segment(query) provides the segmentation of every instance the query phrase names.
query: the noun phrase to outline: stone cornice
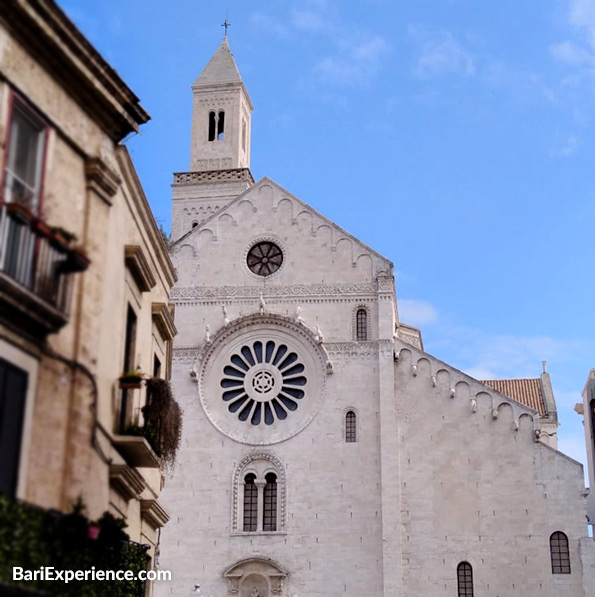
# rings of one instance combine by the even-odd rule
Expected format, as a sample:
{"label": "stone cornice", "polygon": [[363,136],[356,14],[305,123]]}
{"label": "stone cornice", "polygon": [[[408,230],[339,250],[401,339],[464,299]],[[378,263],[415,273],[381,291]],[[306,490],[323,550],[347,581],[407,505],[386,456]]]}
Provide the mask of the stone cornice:
{"label": "stone cornice", "polygon": [[145,520],[152,526],[155,528],[163,527],[170,519],[169,515],[155,499],[141,499],[141,517]]}
{"label": "stone cornice", "polygon": [[112,463],[109,470],[110,484],[124,499],[129,500],[138,497],[146,487],[144,478],[136,469],[132,468],[125,464],[116,464]]}
{"label": "stone cornice", "polygon": [[129,133],[138,130],[139,125],[149,121],[149,116],[141,106],[137,97],[90,43],[52,0],[3,0],[0,4],[0,19],[10,32],[32,55],[68,92],[109,135],[116,143]]}
{"label": "stone cornice", "polygon": [[112,198],[116,193],[121,181],[118,175],[99,157],[91,157],[86,159],[85,168],[85,172],[87,180],[87,188],[93,191],[104,201],[110,206],[112,203]]}
{"label": "stone cornice", "polygon": [[164,303],[152,303],[152,314],[153,320],[165,340],[172,340],[178,332],[175,326],[173,317],[168,306]]}
{"label": "stone cornice", "polygon": [[125,259],[126,265],[135,281],[140,291],[145,292],[149,291],[156,285],[156,281],[146,257],[141,247],[137,245],[125,245]]}

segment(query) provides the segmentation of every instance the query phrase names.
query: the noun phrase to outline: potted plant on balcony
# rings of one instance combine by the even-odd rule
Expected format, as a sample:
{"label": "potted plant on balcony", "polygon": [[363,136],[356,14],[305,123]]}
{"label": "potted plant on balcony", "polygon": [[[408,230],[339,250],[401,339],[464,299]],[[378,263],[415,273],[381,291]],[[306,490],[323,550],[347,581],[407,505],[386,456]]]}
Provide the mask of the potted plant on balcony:
{"label": "potted plant on balcony", "polygon": [[24,224],[28,224],[32,220],[34,216],[27,206],[23,203],[17,201],[13,201],[6,204],[7,211],[10,216],[16,220]]}
{"label": "potted plant on balcony", "polygon": [[140,388],[143,380],[144,380],[144,376],[138,368],[124,373],[119,377],[119,384],[121,389],[136,389]]}
{"label": "potted plant on balcony", "polygon": [[73,273],[85,271],[88,267],[90,263],[90,260],[85,251],[82,247],[74,247],[68,252],[67,257],[61,264],[61,270],[65,273]]}
{"label": "potted plant on balcony", "polygon": [[50,237],[52,245],[59,250],[63,252],[67,252],[73,242],[77,240],[76,235],[68,231],[61,227],[51,227],[51,235]]}

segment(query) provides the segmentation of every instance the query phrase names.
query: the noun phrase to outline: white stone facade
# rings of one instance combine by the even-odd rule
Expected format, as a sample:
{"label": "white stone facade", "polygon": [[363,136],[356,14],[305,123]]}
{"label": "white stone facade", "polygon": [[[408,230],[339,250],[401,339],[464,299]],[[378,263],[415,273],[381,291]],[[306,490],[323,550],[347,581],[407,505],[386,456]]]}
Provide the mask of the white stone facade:
{"label": "white stone facade", "polygon": [[[156,585],[156,595],[187,596],[197,583],[206,597],[240,596],[458,596],[457,567],[462,561],[472,565],[474,595],[585,596],[581,553],[585,553],[585,499],[581,465],[541,442],[539,414],[423,352],[420,333],[398,320],[392,262],[363,244],[267,177],[248,187],[195,227],[183,229],[174,198],[173,257],[179,280],[172,293],[178,330],[172,375],[176,396],[184,410],[184,435],[178,465],[162,496],[172,519],[162,533],[160,567],[173,570],[173,582]],[[571,574],[552,574],[549,536],[560,531],[568,537]],[[275,475],[276,508],[267,518],[267,475]],[[188,179],[185,208],[198,207],[206,193],[192,203],[193,183]],[[260,255],[253,247],[264,242]]]}

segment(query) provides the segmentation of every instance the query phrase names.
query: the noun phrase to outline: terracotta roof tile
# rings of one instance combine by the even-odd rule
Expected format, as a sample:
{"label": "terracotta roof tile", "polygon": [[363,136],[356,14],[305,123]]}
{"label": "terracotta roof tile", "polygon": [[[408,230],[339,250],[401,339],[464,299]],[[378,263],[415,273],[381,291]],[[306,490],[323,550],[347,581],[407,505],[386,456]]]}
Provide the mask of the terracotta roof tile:
{"label": "terracotta roof tile", "polygon": [[538,377],[533,379],[486,380],[481,382],[497,391],[537,411],[542,415],[546,415],[545,399],[543,393],[541,381]]}

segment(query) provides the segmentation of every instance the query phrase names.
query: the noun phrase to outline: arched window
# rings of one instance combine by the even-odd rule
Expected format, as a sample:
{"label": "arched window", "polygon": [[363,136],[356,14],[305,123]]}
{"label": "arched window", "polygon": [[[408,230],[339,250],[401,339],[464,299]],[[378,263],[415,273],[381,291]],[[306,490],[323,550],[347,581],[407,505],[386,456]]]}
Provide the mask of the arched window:
{"label": "arched window", "polygon": [[263,512],[263,531],[277,531],[277,476],[273,473],[268,473],[265,478],[266,482],[264,489]]}
{"label": "arched window", "polygon": [[473,597],[474,594],[473,589],[473,574],[471,565],[467,562],[461,562],[457,567],[458,596],[459,597]]}
{"label": "arched window", "polygon": [[356,311],[356,341],[367,341],[368,337],[368,332],[367,328],[368,324],[367,322],[368,316],[366,309],[361,308]]}
{"label": "arched window", "polygon": [[350,443],[356,442],[356,414],[352,411],[348,411],[345,416],[345,442]]}
{"label": "arched window", "polygon": [[284,468],[280,460],[270,453],[264,452],[256,452],[248,455],[241,460],[236,469],[233,479],[233,501],[234,507],[232,521],[232,533],[241,533],[284,532],[286,527],[286,477]]}
{"label": "arched window", "polygon": [[224,138],[224,129],[225,113],[221,110],[218,115],[217,134],[217,140],[223,140]]}
{"label": "arched window", "polygon": [[194,221],[193,223],[192,221],[192,229],[196,228],[199,225],[198,222]]}
{"label": "arched window", "polygon": [[210,111],[209,114],[208,138],[208,142],[216,140],[215,139],[216,133],[216,115],[214,111]]}
{"label": "arched window", "polygon": [[252,473],[245,475],[244,482],[243,517],[243,530],[246,532],[253,532],[257,530],[258,508],[258,489],[255,483],[256,475]]}
{"label": "arched window", "polygon": [[554,532],[550,538],[550,550],[552,570],[552,574],[570,574],[571,572],[570,564],[569,545],[567,536],[562,532]]}

